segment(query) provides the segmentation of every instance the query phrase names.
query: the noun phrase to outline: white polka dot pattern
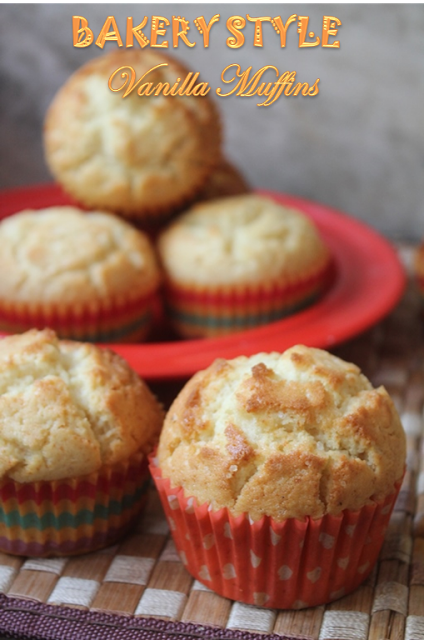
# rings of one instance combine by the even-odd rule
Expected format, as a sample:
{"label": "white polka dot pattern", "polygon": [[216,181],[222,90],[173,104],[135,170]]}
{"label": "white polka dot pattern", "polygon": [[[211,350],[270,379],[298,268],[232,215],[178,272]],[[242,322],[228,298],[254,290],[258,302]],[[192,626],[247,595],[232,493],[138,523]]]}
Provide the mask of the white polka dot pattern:
{"label": "white polka dot pattern", "polygon": [[278,572],[279,579],[283,581],[290,580],[293,574],[293,570],[288,566],[287,565],[283,565],[283,566],[279,568],[277,574]]}
{"label": "white polka dot pattern", "polygon": [[250,551],[250,557],[252,566],[255,568],[259,567],[260,564],[262,559],[258,556],[251,550]]}
{"label": "white polka dot pattern", "polygon": [[345,570],[349,563],[349,557],[344,557],[346,558],[339,558],[337,561],[338,566],[342,569]]}
{"label": "white polka dot pattern", "polygon": [[228,564],[223,566],[223,575],[224,579],[228,580],[236,578],[237,576],[235,569],[233,565],[234,564]]}
{"label": "white polka dot pattern", "polygon": [[208,567],[206,565],[202,565],[198,573],[200,579],[206,581],[211,581],[211,578]]}
{"label": "white polka dot pattern", "polygon": [[[306,519],[302,521],[291,519],[278,523],[266,516],[257,522],[242,516],[233,518],[225,508],[215,512],[207,505],[199,505],[191,498],[187,499],[180,488],[172,489],[168,480],[161,478],[160,472],[153,464],[151,468],[176,546],[188,570],[195,578],[220,595],[233,600],[262,607],[292,609],[316,606],[340,597],[356,588],[369,574],[377,559],[395,498],[394,493],[381,503],[371,503],[356,511],[346,511],[338,517],[326,516],[318,520]],[[302,576],[297,570],[302,566]]]}

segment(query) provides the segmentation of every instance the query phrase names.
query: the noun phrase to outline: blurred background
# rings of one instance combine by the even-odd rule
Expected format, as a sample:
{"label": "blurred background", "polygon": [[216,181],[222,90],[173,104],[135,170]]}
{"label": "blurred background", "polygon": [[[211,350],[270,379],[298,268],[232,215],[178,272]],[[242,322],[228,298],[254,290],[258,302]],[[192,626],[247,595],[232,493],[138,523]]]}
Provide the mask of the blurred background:
{"label": "blurred background", "polygon": [[[222,114],[227,157],[238,167],[254,187],[287,192],[327,204],[362,219],[392,238],[418,239],[424,236],[424,5],[274,4],[71,4],[0,4],[0,189],[52,181],[43,157],[42,129],[45,112],[55,93],[73,71],[86,61],[103,53],[96,45],[81,49],[72,47],[72,15],[84,16],[97,37],[108,15],[114,15],[125,44],[126,16],[133,16],[135,25],[148,15],[148,36],[151,15],[183,16],[192,23],[188,38],[198,44],[191,49],[181,42],[177,50],[170,47],[167,51],[183,61],[212,86],[211,93]],[[223,69],[233,62],[257,70],[266,64],[274,65],[281,71],[297,71],[297,81],[312,83],[320,77],[319,94],[314,97],[282,97],[269,107],[256,107],[257,97],[217,97],[214,89],[223,85],[220,76]],[[240,49],[230,49],[225,43],[229,33],[224,25],[228,16],[281,16],[284,22],[293,13],[310,16],[309,28],[321,36],[322,15],[336,16],[342,23],[336,39],[341,43],[340,50],[317,47],[299,49],[295,23],[289,28],[286,48],[280,48],[280,39],[269,22],[263,24],[264,47],[253,47],[254,24],[248,21],[243,32],[247,40]],[[221,14],[220,22],[212,28],[209,48],[204,49],[202,37],[191,21],[202,14],[208,22],[215,13]],[[118,49],[116,43],[106,43],[103,52]]]}

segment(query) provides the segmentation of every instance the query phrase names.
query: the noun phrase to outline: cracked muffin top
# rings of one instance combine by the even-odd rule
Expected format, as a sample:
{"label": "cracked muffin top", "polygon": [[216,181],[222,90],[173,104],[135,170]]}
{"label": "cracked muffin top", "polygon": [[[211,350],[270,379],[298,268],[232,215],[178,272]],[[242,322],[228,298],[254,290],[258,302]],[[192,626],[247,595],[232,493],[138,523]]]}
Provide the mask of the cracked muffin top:
{"label": "cracked muffin top", "polygon": [[168,277],[182,285],[196,285],[221,286],[238,284],[242,285],[274,280],[285,281],[289,284],[303,278],[307,278],[324,267],[330,261],[330,254],[312,221],[300,211],[283,206],[268,198],[252,194],[248,194],[214,200],[196,205],[170,225],[160,236],[158,246],[161,259]]}
{"label": "cracked muffin top", "polygon": [[405,464],[405,436],[393,402],[383,387],[375,389],[357,367],[321,350],[296,346],[283,353],[261,353],[249,358],[240,357],[230,361],[218,360],[206,370],[198,373],[189,381],[168,412],[160,439],[157,457],[163,476],[170,479],[172,486],[183,487],[186,497],[194,496],[200,504],[207,502],[215,510],[226,506],[234,516],[247,512],[253,521],[267,515],[278,521],[292,517],[301,519],[307,516],[318,518],[326,514],[336,515],[345,509],[359,509],[370,500],[378,501],[393,491],[395,483],[401,480]]}
{"label": "cracked muffin top", "polygon": [[98,470],[102,465],[112,465],[128,458],[138,451],[149,452],[161,428],[163,415],[161,407],[146,385],[122,358],[111,351],[102,349],[90,344],[58,340],[52,330],[32,331],[0,340],[0,478],[7,476],[18,482],[48,481],[82,476]]}
{"label": "cracked muffin top", "polygon": [[[46,159],[53,174],[68,193],[87,206],[115,211],[121,214],[141,218],[146,214],[166,211],[192,197],[201,188],[220,159],[221,135],[217,110],[209,96],[163,95],[163,89],[156,95],[157,87],[165,86],[165,94],[179,79],[181,87],[190,71],[175,60],[159,52],[148,50],[139,51],[126,49],[97,57],[77,70],[57,93],[46,115],[44,133]],[[125,91],[130,89],[132,79],[135,87],[124,97]]]}
{"label": "cracked muffin top", "polygon": [[17,302],[88,303],[94,300],[112,302],[124,293],[131,300],[137,300],[153,292],[159,286],[160,274],[153,248],[147,236],[112,214],[95,211],[86,213],[77,208],[68,206],[58,206],[40,210],[27,210],[4,219],[0,224],[0,274],[0,300]]}

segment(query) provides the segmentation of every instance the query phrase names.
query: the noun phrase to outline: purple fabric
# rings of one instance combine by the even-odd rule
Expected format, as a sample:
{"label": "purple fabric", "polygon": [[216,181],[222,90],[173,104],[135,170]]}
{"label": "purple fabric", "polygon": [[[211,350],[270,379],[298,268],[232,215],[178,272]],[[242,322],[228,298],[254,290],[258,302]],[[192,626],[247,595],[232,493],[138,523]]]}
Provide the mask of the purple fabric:
{"label": "purple fabric", "polygon": [[242,631],[219,629],[190,623],[170,622],[153,618],[137,618],[133,616],[121,616],[114,614],[93,612],[42,604],[36,602],[8,597],[0,594],[0,634],[5,637],[20,640],[187,640],[187,638],[204,638],[208,640],[265,640],[296,640],[290,636],[256,634]]}

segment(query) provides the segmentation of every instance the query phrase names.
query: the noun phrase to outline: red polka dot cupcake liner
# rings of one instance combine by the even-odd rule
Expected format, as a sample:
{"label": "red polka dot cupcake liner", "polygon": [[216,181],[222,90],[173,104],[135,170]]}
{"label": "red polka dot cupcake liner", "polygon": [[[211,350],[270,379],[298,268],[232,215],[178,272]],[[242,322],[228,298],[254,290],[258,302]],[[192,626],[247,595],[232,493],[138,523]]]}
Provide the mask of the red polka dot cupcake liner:
{"label": "red polka dot cupcake liner", "polygon": [[308,517],[303,521],[293,518],[278,522],[267,516],[253,523],[245,513],[234,518],[227,509],[211,511],[208,504],[198,505],[194,497],[186,497],[182,488],[172,488],[169,480],[162,477],[161,471],[152,456],[150,467],[177,549],[184,564],[193,577],[220,595],[244,603],[279,609],[299,609],[328,603],[350,593],[367,578],[378,558],[392,510],[400,488],[400,483],[394,487],[393,492],[380,502],[371,501],[359,510],[346,510],[337,516],[328,515],[316,520]]}

